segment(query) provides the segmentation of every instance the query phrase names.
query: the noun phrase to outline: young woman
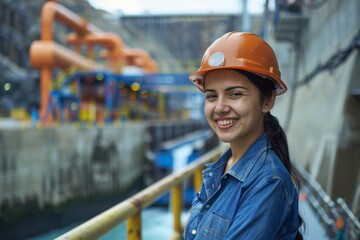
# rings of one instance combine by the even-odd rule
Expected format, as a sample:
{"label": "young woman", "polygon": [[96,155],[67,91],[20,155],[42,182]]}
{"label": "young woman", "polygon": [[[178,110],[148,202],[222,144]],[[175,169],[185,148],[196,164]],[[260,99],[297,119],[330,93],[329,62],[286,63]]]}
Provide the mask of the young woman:
{"label": "young woman", "polygon": [[281,239],[302,239],[299,229],[302,223],[298,210],[298,190],[299,184],[292,168],[285,134],[276,118],[271,115],[270,111],[274,105],[276,96],[284,93],[287,89],[280,77],[280,73],[276,57],[271,47],[260,37],[251,33],[232,32],[224,35],[218,39],[208,48],[203,56],[200,69],[196,72],[191,74],[190,78],[194,83],[205,95],[205,105],[204,110],[208,123],[221,141],[229,143],[230,149],[214,163],[207,165],[203,173],[203,183],[193,202],[190,217],[187,223],[184,235],[186,240],[195,239],[201,240],[238,239],[262,240]]}

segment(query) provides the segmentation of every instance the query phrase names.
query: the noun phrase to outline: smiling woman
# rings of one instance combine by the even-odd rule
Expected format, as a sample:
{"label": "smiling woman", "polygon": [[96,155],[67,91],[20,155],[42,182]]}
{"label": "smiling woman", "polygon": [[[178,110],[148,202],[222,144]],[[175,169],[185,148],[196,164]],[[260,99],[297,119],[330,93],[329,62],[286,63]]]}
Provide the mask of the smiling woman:
{"label": "smiling woman", "polygon": [[229,143],[230,149],[213,164],[209,164],[203,172],[203,183],[193,202],[190,216],[185,229],[185,239],[227,239],[303,239],[299,229],[303,221],[298,212],[298,201],[299,183],[292,169],[286,137],[278,121],[270,112],[274,105],[276,96],[285,93],[287,89],[281,78],[277,59],[271,47],[260,37],[251,33],[232,32],[224,35],[215,41],[205,52],[198,71],[190,74],[190,79],[205,95],[204,113],[210,126],[221,141]]}

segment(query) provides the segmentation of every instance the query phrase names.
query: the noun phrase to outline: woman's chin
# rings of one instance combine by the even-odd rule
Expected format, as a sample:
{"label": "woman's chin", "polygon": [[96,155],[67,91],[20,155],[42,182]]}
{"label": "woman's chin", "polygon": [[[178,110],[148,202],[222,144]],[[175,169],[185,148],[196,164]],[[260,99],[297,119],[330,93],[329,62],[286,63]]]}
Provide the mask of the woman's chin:
{"label": "woman's chin", "polygon": [[230,143],[233,139],[231,137],[225,136],[220,136],[218,135],[219,140],[225,143]]}

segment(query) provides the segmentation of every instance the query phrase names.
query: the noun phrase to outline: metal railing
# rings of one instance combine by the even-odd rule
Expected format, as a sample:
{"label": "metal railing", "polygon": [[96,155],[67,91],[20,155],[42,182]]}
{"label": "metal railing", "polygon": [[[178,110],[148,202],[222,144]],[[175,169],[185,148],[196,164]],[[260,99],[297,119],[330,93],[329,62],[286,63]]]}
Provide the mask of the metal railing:
{"label": "metal railing", "polygon": [[167,176],[143,190],[133,196],[91,219],[57,238],[55,240],[72,240],[97,239],[105,234],[126,220],[127,220],[127,240],[137,240],[142,239],[141,218],[141,213],[142,209],[152,204],[163,194],[171,190],[171,203],[173,214],[173,228],[174,232],[170,239],[181,239],[182,237],[183,228],[181,223],[182,201],[182,183],[193,175],[195,191],[199,191],[202,183],[202,171],[205,163],[211,162],[217,159],[224,150],[224,147],[221,145],[201,156],[197,159],[184,167],[184,169]]}
{"label": "metal railing", "polygon": [[303,168],[299,166],[296,166],[296,169],[300,176],[303,184],[302,189],[304,193],[306,193],[308,201],[318,216],[320,221],[324,226],[328,236],[332,238],[341,239],[359,239],[360,233],[360,222],[348,207],[344,200],[342,198],[338,198],[334,202],[327,193],[323,189],[319,183]]}

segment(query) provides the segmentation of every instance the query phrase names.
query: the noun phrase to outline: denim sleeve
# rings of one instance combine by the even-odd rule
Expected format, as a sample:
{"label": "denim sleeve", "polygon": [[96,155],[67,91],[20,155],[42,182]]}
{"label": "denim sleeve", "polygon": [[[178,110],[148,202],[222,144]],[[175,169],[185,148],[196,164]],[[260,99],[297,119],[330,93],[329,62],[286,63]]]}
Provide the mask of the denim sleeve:
{"label": "denim sleeve", "polygon": [[275,176],[264,179],[254,187],[244,201],[240,202],[232,223],[226,235],[223,239],[240,239],[263,240],[279,239],[278,235],[282,226],[285,221],[293,203],[288,200],[294,197],[289,197],[289,193],[286,186],[281,179]]}

